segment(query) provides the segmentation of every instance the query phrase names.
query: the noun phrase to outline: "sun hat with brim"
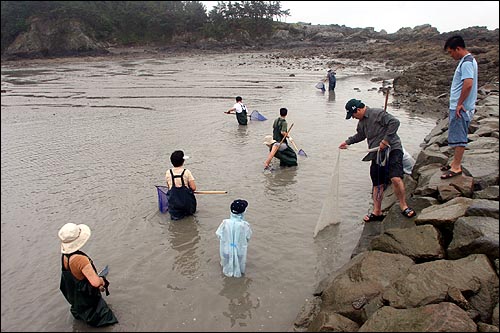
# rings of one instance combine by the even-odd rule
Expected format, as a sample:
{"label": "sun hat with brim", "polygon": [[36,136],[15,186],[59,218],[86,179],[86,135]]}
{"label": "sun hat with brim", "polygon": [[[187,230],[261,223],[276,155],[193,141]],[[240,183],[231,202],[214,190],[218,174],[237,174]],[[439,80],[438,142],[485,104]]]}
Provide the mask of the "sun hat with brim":
{"label": "sun hat with brim", "polygon": [[271,135],[267,135],[266,137],[265,135],[265,142],[264,140],[263,144],[270,145],[274,144],[274,143],[278,141],[274,140],[272,136]]}
{"label": "sun hat with brim", "polygon": [[67,223],[59,230],[58,235],[61,241],[61,253],[66,254],[72,253],[83,247],[89,238],[91,234],[91,230],[88,226],[84,224]]}

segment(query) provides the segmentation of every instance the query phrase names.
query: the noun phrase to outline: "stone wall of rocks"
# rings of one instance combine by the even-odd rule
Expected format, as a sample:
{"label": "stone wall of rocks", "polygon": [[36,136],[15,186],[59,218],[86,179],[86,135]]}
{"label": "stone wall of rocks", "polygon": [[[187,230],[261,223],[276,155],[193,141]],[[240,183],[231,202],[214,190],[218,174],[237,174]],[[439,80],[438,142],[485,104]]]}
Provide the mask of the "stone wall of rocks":
{"label": "stone wall of rocks", "polygon": [[409,219],[402,216],[394,194],[389,186],[382,204],[387,217],[382,221],[366,223],[362,234],[349,262],[320,283],[311,300],[304,305],[293,326],[291,331],[383,332],[388,331],[425,332],[447,331],[454,332],[499,332],[499,99],[498,84],[480,88],[476,113],[470,127],[469,142],[463,161],[463,174],[446,180],[441,179],[441,167],[452,160],[452,150],[447,146],[448,118],[441,119],[425,139],[411,176],[405,176],[408,202],[417,212],[417,216]]}

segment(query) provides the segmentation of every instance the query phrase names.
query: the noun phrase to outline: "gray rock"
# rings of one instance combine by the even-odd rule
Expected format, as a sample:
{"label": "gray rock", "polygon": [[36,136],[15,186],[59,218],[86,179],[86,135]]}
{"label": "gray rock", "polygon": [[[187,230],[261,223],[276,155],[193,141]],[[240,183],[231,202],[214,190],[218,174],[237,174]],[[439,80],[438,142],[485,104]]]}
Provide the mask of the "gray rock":
{"label": "gray rock", "polygon": [[387,306],[380,309],[361,326],[358,332],[476,332],[476,325],[472,319],[470,319],[466,312],[453,303],[442,302],[444,303],[428,305],[412,309],[397,309]]}
{"label": "gray rock", "polygon": [[498,220],[490,217],[469,216],[467,217],[461,217],[455,222],[453,232],[453,238],[447,249],[448,257],[451,259],[456,259],[465,257],[472,253],[481,253],[487,255],[490,259],[499,258],[499,227]]}
{"label": "gray rock", "polygon": [[424,260],[432,260],[444,258],[445,252],[441,244],[441,236],[439,231],[431,225],[423,225],[408,229],[391,229],[387,230],[381,235],[374,238],[370,244],[369,250],[376,250],[391,253],[396,253],[405,255],[417,262],[420,262]]}
{"label": "gray rock", "polygon": [[489,200],[481,199],[473,199],[472,203],[467,209],[465,215],[468,216],[487,216],[499,219],[499,207],[498,202]]}
{"label": "gray rock", "polygon": [[420,307],[425,305],[443,302],[449,299],[448,293],[449,287],[455,287],[466,296],[472,308],[477,311],[484,322],[490,322],[493,309],[498,301],[498,292],[499,280],[487,257],[482,254],[474,254],[458,260],[440,260],[414,265],[408,269],[408,273],[396,281],[382,294],[385,304],[398,308],[407,308]]}
{"label": "gray rock", "polygon": [[481,199],[494,200],[499,201],[499,186],[497,185],[493,185],[495,186],[490,186],[483,190],[475,192],[473,196],[474,199]]}

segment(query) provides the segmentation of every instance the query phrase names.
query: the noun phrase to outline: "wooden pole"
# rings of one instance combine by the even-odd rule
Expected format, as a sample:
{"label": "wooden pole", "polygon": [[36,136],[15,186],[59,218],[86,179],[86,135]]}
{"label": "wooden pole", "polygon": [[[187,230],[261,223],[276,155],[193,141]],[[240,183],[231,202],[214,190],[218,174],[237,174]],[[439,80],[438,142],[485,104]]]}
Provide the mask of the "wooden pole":
{"label": "wooden pole", "polygon": [[390,91],[390,87],[387,87],[386,90],[385,102],[384,107],[384,111],[386,111],[388,102],[388,99]]}

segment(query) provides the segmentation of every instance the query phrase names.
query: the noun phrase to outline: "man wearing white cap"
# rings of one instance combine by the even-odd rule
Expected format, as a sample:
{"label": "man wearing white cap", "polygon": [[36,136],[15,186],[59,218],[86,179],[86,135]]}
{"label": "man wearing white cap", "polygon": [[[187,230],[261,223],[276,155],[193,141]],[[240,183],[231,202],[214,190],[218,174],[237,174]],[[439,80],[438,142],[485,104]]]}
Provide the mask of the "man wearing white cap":
{"label": "man wearing white cap", "polygon": [[60,289],[66,299],[71,305],[70,311],[75,318],[83,321],[92,326],[99,327],[114,324],[118,322],[112,311],[102,297],[101,294],[105,289],[105,279],[99,276],[92,260],[83,252],[79,251],[85,244],[90,237],[91,233],[90,228],[84,224],[67,223],[59,230],[58,235],[61,241],[61,250],[62,254],[61,261],[62,267]]}

